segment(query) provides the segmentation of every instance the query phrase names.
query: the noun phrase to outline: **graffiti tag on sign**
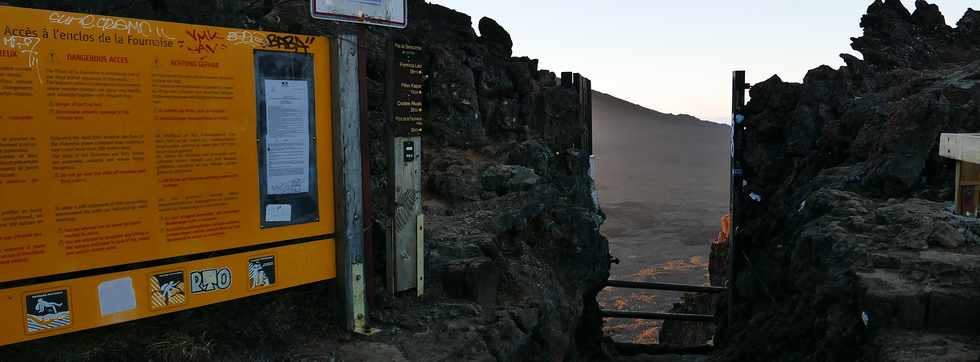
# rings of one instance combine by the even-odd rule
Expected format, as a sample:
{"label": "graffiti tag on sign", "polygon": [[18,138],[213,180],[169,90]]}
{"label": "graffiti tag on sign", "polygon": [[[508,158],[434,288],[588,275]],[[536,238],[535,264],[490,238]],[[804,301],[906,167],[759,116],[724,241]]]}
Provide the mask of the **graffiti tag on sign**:
{"label": "graffiti tag on sign", "polygon": [[27,62],[26,67],[34,70],[38,77],[39,81],[41,81],[38,65],[39,61],[39,53],[37,48],[41,41],[41,39],[37,37],[27,37],[15,35],[10,35],[3,38],[3,45],[26,55]]}
{"label": "graffiti tag on sign", "polygon": [[254,47],[266,47],[268,43],[266,39],[262,37],[260,33],[243,30],[241,31],[234,31],[228,32],[225,38],[226,41],[234,45],[242,45]]}
{"label": "graffiti tag on sign", "polygon": [[213,54],[220,50],[224,50],[227,46],[224,42],[224,38],[214,31],[207,29],[192,29],[185,32],[192,39],[192,43],[186,49],[197,54]]}
{"label": "graffiti tag on sign", "polygon": [[221,290],[225,290],[231,287],[232,281],[232,273],[228,267],[216,268],[190,272],[191,290],[192,294],[207,293]]}
{"label": "graffiti tag on sign", "polygon": [[168,35],[164,29],[156,26],[147,21],[142,20],[115,18],[111,17],[83,14],[65,14],[58,12],[51,12],[48,19],[53,24],[69,26],[77,26],[83,29],[98,29],[104,32],[109,31],[117,31],[124,32],[131,35],[136,34],[146,37],[156,36],[164,39],[173,40],[175,39]]}
{"label": "graffiti tag on sign", "polygon": [[269,34],[266,39],[268,48],[287,50],[290,51],[308,53],[310,46],[315,42],[315,37],[309,36],[303,37],[295,35],[287,35]]}

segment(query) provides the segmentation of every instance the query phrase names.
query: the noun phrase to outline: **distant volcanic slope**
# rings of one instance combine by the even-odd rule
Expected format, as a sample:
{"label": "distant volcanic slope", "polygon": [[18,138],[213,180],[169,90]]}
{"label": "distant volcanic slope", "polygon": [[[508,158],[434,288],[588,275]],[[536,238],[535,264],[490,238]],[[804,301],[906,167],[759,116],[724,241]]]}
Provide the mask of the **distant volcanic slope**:
{"label": "distant volcanic slope", "polygon": [[946,207],[953,197],[954,163],[937,157],[939,132],[980,132],[980,12],[970,9],[955,28],[947,26],[937,6],[919,0],[912,14],[898,0],[874,1],[861,21],[865,36],[853,40],[853,48],[864,55],[864,61],[847,54],[841,56],[848,65],[837,70],[824,66],[809,71],[802,84],[786,83],[775,77],[753,86],[748,107],[744,166],[749,191],[762,195],[762,202],[748,201],[737,261],[739,299],[735,313],[736,324],[723,336],[730,342],[724,356],[740,360],[851,360],[863,358],[886,360],[976,360],[980,355],[980,227],[975,220],[953,216]]}
{"label": "distant volcanic slope", "polygon": [[[594,149],[597,160],[597,182],[600,202],[607,218],[602,227],[602,233],[610,239],[610,252],[622,262],[611,269],[612,278],[617,280],[673,282],[695,284],[703,284],[710,241],[718,234],[718,219],[727,212],[729,201],[729,182],[730,126],[702,121],[692,116],[667,114],[646,108],[600,92],[593,92],[592,103]],[[666,311],[681,300],[679,293],[642,291],[609,287],[599,295],[599,303],[608,309],[624,309],[650,311]],[[617,340],[648,344],[657,342],[659,321],[611,319],[604,324],[605,332]]]}

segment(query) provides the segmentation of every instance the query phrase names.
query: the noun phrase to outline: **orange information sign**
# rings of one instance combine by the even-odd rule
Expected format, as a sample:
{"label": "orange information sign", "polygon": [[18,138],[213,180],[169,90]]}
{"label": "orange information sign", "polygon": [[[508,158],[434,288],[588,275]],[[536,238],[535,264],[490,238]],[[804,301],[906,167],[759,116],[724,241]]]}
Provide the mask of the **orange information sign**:
{"label": "orange information sign", "polygon": [[9,7],[0,8],[0,239],[0,345],[62,332],[109,324],[335,277],[331,113],[330,55],[328,38]]}

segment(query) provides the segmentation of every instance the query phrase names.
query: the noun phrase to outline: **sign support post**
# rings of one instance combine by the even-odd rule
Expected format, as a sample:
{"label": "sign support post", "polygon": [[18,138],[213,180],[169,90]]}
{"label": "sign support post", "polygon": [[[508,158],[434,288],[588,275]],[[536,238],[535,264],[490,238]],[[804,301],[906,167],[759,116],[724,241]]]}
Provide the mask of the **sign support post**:
{"label": "sign support post", "polygon": [[359,333],[367,334],[371,332],[367,327],[367,310],[365,294],[365,255],[363,234],[364,196],[362,180],[361,123],[360,83],[358,77],[359,60],[358,55],[358,36],[350,34],[344,34],[336,37],[335,55],[336,63],[334,78],[337,85],[335,126],[336,130],[335,152],[340,164],[335,169],[337,173],[337,225],[339,232],[337,243],[337,272],[339,304],[341,323],[349,330]]}
{"label": "sign support post", "polygon": [[358,75],[361,112],[360,116],[361,126],[361,141],[363,200],[364,213],[363,222],[365,259],[364,266],[366,270],[365,276],[367,304],[368,308],[375,303],[375,259],[373,233],[374,218],[373,197],[373,191],[371,177],[371,165],[370,158],[371,138],[368,111],[368,97],[367,56],[368,52],[366,34],[366,25],[357,23],[358,53]]}

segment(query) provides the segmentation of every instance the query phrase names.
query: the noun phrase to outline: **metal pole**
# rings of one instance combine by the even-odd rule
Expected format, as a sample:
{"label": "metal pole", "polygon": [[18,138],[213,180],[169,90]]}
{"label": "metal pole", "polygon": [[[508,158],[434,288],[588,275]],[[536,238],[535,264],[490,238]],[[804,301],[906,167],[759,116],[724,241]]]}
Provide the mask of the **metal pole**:
{"label": "metal pole", "polygon": [[606,287],[635,289],[673,291],[700,293],[719,293],[724,292],[728,289],[724,287],[709,286],[688,285],[668,283],[650,282],[643,282],[621,281],[610,280],[606,282]]}
{"label": "metal pole", "polygon": [[335,47],[335,66],[333,78],[336,84],[334,128],[335,139],[334,150],[339,165],[335,168],[336,200],[338,236],[336,243],[338,293],[341,323],[346,329],[359,333],[369,333],[367,326],[367,312],[365,296],[363,227],[364,205],[362,174],[363,166],[361,138],[361,119],[360,82],[358,78],[358,36],[350,34],[336,36]]}
{"label": "metal pole", "polygon": [[603,310],[600,315],[604,318],[640,319],[649,320],[671,320],[695,322],[715,322],[715,315],[688,314],[670,313],[642,312],[620,311],[613,311]]}
{"label": "metal pole", "polygon": [[735,256],[740,223],[740,197],[742,189],[743,173],[741,162],[742,152],[740,143],[742,136],[744,118],[742,114],[745,103],[745,91],[747,87],[745,81],[745,71],[734,71],[732,89],[732,110],[730,166],[731,173],[730,196],[730,212],[731,220],[729,234],[728,263],[728,327],[732,326],[735,300],[737,296],[735,264],[736,260]]}

